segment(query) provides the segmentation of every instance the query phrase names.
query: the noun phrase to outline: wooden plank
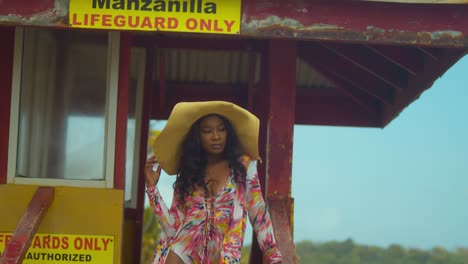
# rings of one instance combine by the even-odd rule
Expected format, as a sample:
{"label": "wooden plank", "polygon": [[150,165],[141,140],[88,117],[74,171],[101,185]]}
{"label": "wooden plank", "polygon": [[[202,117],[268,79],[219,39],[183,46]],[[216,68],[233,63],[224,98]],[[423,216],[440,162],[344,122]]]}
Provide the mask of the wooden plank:
{"label": "wooden plank", "polygon": [[11,95],[12,90],[13,62],[14,51],[15,29],[14,27],[0,27],[0,58],[2,58],[0,61],[0,184],[5,184],[7,180],[8,156],[9,137],[10,119]]}
{"label": "wooden plank", "polygon": [[468,0],[359,0],[362,1],[380,2],[399,3],[404,3],[423,4],[468,4]]}
{"label": "wooden plank", "polygon": [[[261,50],[261,58],[260,79],[259,88],[254,95],[254,112],[260,120],[259,143],[259,155],[264,161],[257,163],[257,170],[262,191],[265,199],[267,162],[266,160],[267,154],[267,142],[268,132],[266,128],[268,127],[269,101],[265,99],[269,97],[270,90],[269,87],[269,69],[267,65],[269,65],[269,53],[268,46],[266,43]],[[249,262],[251,264],[262,263],[262,253],[260,250],[255,234],[253,234]]]}
{"label": "wooden plank", "polygon": [[[372,127],[381,127],[381,115],[382,107],[375,98],[371,97],[349,84],[341,83],[342,89],[322,89],[317,87],[297,88],[295,119],[295,124],[314,125],[318,125]],[[163,109],[159,110],[153,109],[150,118],[163,120],[168,118],[173,106],[178,101],[217,100],[221,99],[231,101],[241,105],[247,105],[246,99],[242,96],[247,88],[242,86],[230,85],[217,85],[194,83],[183,83],[185,84],[168,83],[170,94],[169,100]],[[266,121],[269,114],[263,114],[266,102],[261,97],[267,97],[268,93],[264,87],[266,82],[261,79],[254,96],[253,112],[259,117],[262,129],[267,127]],[[262,147],[267,143],[262,141],[267,137],[264,130],[260,130],[259,144],[260,148],[260,156],[265,160],[266,154],[262,152]],[[265,163],[258,165],[259,172],[259,176],[266,175],[261,171],[264,167]],[[264,185],[265,180],[261,178],[262,189],[266,189]],[[262,64],[265,65],[267,59],[262,58]]]}
{"label": "wooden plank", "polygon": [[[140,163],[134,165],[139,167],[139,171],[138,175],[144,175],[144,166],[146,162],[149,131],[149,123],[151,118],[152,110],[153,97],[152,80],[152,76],[154,67],[154,63],[153,59],[155,55],[155,50],[153,46],[146,46],[146,54],[144,82],[143,108],[142,113],[141,134],[139,152],[140,150]],[[137,202],[135,228],[136,232],[135,237],[139,238],[135,243],[133,250],[135,258],[133,263],[140,263],[141,261],[142,236],[144,211],[145,207],[145,182],[144,177],[138,177],[137,196]]]}
{"label": "wooden plank", "polygon": [[[257,0],[242,0],[240,37],[269,38],[288,38],[318,40],[328,40],[346,42],[416,45],[448,47],[468,47],[468,5],[446,4],[441,5],[427,4],[400,4],[380,2],[351,1]],[[26,1],[4,0],[0,6],[0,23],[20,25],[27,25],[57,27],[68,27],[68,5],[62,4],[63,0],[48,0]],[[466,1],[464,0],[445,0],[449,1]],[[381,14],[392,14],[387,16]]]}
{"label": "wooden plank", "polygon": [[310,89],[298,88],[296,98],[295,123],[305,125],[343,126],[364,127],[382,127],[381,115],[382,111],[380,107],[375,109],[374,114],[361,107],[340,91],[331,89]]}
{"label": "wooden plank", "polygon": [[278,38],[289,38],[373,44],[382,44],[451,47],[468,47],[468,5],[428,5],[402,4],[355,1],[314,1],[292,0],[287,1],[277,0],[243,0],[242,5],[242,16],[241,35],[248,36]]}
{"label": "wooden plank", "polygon": [[128,96],[129,96],[130,76],[130,62],[131,40],[130,32],[121,32],[120,39],[119,70],[117,106],[117,118],[116,129],[115,150],[114,173],[114,188],[123,190],[125,188],[126,158],[127,129],[129,101]]}
{"label": "wooden plank", "polygon": [[159,36],[145,35],[134,35],[133,40],[133,45],[140,47],[153,46],[162,49],[170,48],[175,49],[207,50],[230,51],[259,51],[262,47],[262,42],[258,40],[234,38],[225,36],[222,38],[212,38],[200,36],[193,37],[193,36],[188,37],[183,35],[179,36],[169,36],[167,35],[163,37]]}
{"label": "wooden plank", "polygon": [[[247,99],[245,95],[247,94],[247,85],[216,84],[212,83],[190,83],[170,82],[166,82],[167,90],[165,103],[162,109],[154,105],[152,109],[151,117],[157,119],[167,119],[175,104],[182,101],[197,101],[220,100],[229,101],[244,107],[247,107]],[[157,91],[160,88],[156,88]]]}
{"label": "wooden plank", "polygon": [[3,254],[0,258],[0,264],[13,264],[22,263],[24,258],[39,227],[41,222],[54,198],[54,187],[38,187],[27,208],[20,220],[11,238],[6,244]]}
{"label": "wooden plank", "polygon": [[354,44],[321,43],[325,48],[329,49],[338,55],[353,63],[353,64],[390,85],[399,90],[403,90],[407,85],[407,73],[390,64],[381,63],[382,59],[378,55],[367,49],[364,45]]}
{"label": "wooden plank", "polygon": [[[272,221],[275,227],[275,236],[280,239],[292,240],[293,226],[293,212],[292,208],[293,200],[292,198],[273,198],[268,200],[269,210],[271,215]],[[293,246],[288,247],[280,246],[281,252],[283,256],[283,263],[299,263],[296,255],[295,247]],[[280,243],[284,243],[281,240]]]}
{"label": "wooden plank", "polygon": [[267,160],[267,179],[266,196],[268,201],[273,200],[282,200],[286,202],[281,206],[282,212],[274,210],[269,212],[272,216],[276,240],[280,250],[283,254],[283,263],[297,263],[297,258],[291,230],[292,226],[290,221],[285,222],[276,220],[290,218],[292,211],[291,197],[292,175],[293,135],[295,119],[296,85],[296,57],[297,50],[295,41],[275,40],[271,40],[269,50],[269,84],[270,90],[267,99],[269,103],[268,126],[266,127],[268,136],[266,156]]}
{"label": "wooden plank", "polygon": [[423,56],[417,52],[416,48],[407,46],[399,46],[377,45],[364,45],[368,48],[384,58],[388,61],[398,66],[402,69],[406,71],[413,76],[422,71],[424,65]]}
{"label": "wooden plank", "polygon": [[430,59],[426,59],[426,62],[424,72],[416,76],[411,77],[409,80],[409,88],[403,92],[398,94],[395,101],[395,107],[385,108],[383,112],[382,123],[384,127],[400,114],[409,104],[418,99],[421,94],[432,86],[432,84],[460,59],[468,52],[464,49],[446,49],[438,62],[434,61]]}
{"label": "wooden plank", "polygon": [[368,74],[367,72],[357,67],[349,61],[342,58],[331,51],[316,43],[309,42],[307,43],[302,43],[299,50],[301,58],[302,58],[315,68],[323,70],[334,74],[349,83],[379,100],[382,103],[386,105],[391,105],[393,104],[395,89],[376,77]]}

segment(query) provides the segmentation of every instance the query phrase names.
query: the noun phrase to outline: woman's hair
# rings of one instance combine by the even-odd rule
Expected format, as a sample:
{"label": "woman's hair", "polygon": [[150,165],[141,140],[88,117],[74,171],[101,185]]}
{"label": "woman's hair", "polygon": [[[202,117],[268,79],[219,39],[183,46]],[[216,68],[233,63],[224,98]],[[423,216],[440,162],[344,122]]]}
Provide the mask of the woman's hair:
{"label": "woman's hair", "polygon": [[229,161],[229,166],[235,176],[234,178],[236,182],[245,182],[246,176],[246,170],[240,159],[243,153],[240,146],[238,138],[232,126],[228,120],[222,116],[215,114],[210,114],[198,119],[192,126],[182,144],[182,152],[176,180],[173,186],[175,191],[177,189],[179,196],[176,198],[179,200],[179,204],[183,206],[185,205],[185,198],[190,195],[196,188],[198,186],[202,187],[207,193],[207,187],[204,180],[204,173],[207,163],[206,154],[201,144],[200,137],[200,123],[203,118],[214,115],[219,117],[223,121],[227,134],[225,147],[221,155],[223,159]]}

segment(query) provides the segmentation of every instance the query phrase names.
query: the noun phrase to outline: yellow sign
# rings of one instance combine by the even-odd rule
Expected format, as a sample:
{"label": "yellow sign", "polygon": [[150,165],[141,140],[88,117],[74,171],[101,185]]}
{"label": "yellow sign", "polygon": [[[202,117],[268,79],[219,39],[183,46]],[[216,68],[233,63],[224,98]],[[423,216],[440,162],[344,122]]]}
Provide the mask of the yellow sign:
{"label": "yellow sign", "polygon": [[239,34],[240,28],[241,4],[241,0],[139,0],[70,0],[69,21],[71,27],[84,28],[126,30],[159,31],[187,32],[196,33]]}
{"label": "yellow sign", "polygon": [[[29,249],[24,258],[23,264],[57,264],[83,262],[91,264],[114,263],[113,259],[114,255],[114,236],[86,235],[74,235],[52,234],[36,234],[32,241]],[[4,232],[0,232],[0,256],[3,252],[7,242],[11,237],[11,233]]]}

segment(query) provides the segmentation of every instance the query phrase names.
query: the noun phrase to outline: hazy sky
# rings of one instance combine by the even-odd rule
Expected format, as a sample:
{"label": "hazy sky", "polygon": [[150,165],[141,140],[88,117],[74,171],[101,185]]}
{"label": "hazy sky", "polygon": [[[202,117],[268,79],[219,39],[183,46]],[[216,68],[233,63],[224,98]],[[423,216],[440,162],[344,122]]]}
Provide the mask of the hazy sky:
{"label": "hazy sky", "polygon": [[[427,91],[406,109],[384,129],[346,128],[339,127],[295,126],[294,138],[292,195],[295,199],[294,241],[309,240],[321,242],[351,238],[357,243],[384,246],[394,243],[409,247],[430,248],[437,245],[450,249],[458,247],[468,247],[468,56],[464,57],[444,75]],[[159,185],[164,198],[170,203],[172,196],[172,184],[175,178],[163,175]],[[250,243],[251,231],[249,227],[245,243]],[[155,127],[162,128],[163,123],[159,122]]]}

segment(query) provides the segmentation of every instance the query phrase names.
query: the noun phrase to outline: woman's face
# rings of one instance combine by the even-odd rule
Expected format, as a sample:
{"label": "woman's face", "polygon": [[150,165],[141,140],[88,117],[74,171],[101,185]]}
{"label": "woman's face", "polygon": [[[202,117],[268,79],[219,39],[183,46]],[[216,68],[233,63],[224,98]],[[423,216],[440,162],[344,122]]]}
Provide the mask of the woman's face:
{"label": "woman's face", "polygon": [[210,115],[203,118],[200,123],[200,139],[202,147],[207,154],[212,155],[220,155],[224,150],[226,142],[227,134],[226,128],[224,123],[222,119],[215,115]]}

